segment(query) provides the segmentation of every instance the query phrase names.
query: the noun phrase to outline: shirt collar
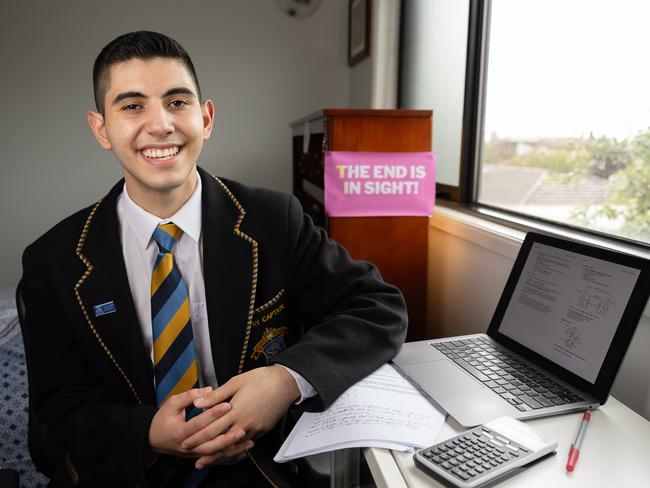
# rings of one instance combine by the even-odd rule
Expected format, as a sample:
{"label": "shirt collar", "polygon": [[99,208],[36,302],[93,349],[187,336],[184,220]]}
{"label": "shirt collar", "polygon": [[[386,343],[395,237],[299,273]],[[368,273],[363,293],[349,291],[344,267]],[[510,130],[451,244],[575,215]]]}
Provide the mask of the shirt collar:
{"label": "shirt collar", "polygon": [[124,212],[123,216],[133,232],[139,244],[143,249],[147,248],[151,241],[153,233],[158,224],[172,222],[178,226],[182,231],[195,241],[199,241],[201,232],[202,212],[201,202],[202,186],[200,175],[196,172],[197,183],[193,192],[188,200],[174,215],[167,219],[162,219],[148,212],[134,202],[130,197],[128,193],[126,183],[123,188],[124,206],[123,208]]}

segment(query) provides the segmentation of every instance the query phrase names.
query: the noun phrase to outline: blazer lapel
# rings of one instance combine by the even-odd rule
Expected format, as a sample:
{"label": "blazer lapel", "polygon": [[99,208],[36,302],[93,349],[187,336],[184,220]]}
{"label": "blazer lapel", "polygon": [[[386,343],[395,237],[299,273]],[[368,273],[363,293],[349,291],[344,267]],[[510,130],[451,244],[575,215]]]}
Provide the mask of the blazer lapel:
{"label": "blazer lapel", "polygon": [[[155,397],[152,365],[143,342],[133,300],[131,294],[119,236],[116,208],[116,201],[124,186],[121,180],[95,208],[94,214],[88,218],[84,232],[77,249],[77,253],[87,266],[86,277],[78,282],[75,291],[87,324],[95,336],[99,350],[98,354],[107,355],[109,362],[139,403],[155,404]],[[94,311],[95,305],[114,302],[115,311],[111,313],[99,314]]]}
{"label": "blazer lapel", "polygon": [[246,355],[256,289],[257,269],[257,242],[240,230],[239,226],[244,218],[245,210],[222,182],[199,168],[203,187],[202,200],[204,277],[212,354],[218,382],[222,384],[235,375],[242,371],[244,359]]}

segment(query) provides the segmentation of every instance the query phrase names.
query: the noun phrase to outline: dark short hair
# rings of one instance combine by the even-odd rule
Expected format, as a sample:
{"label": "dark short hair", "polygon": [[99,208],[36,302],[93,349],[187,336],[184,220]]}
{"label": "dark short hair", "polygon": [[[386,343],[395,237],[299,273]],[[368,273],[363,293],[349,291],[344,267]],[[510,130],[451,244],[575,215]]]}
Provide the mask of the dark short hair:
{"label": "dark short hair", "polygon": [[176,59],[183,63],[190,73],[195,83],[199,99],[201,99],[200,87],[194,66],[189,55],[177,41],[163,34],[149,31],[139,31],[127,33],[117,37],[104,47],[97,57],[93,67],[93,83],[95,102],[98,111],[104,113],[104,100],[108,87],[110,69],[113,65],[135,59],[147,60],[158,57]]}

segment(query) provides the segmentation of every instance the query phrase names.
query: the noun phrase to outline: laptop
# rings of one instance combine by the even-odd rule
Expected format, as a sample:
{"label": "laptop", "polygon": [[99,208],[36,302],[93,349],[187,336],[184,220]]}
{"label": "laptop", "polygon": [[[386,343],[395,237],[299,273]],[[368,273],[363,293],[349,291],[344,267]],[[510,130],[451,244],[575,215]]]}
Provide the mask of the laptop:
{"label": "laptop", "polygon": [[528,233],[522,245],[486,333],[406,343],[393,361],[398,370],[436,404],[465,427],[472,427],[504,415],[520,419],[534,418],[597,407],[605,403],[619,368],[648,299],[650,287],[650,260],[537,233]]}

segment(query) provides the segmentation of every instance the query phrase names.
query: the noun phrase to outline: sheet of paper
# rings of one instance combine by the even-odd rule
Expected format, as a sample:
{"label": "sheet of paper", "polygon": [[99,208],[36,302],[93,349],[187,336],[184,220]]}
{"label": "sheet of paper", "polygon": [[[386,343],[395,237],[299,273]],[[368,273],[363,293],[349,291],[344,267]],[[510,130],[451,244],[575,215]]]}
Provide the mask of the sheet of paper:
{"label": "sheet of paper", "polygon": [[425,447],[432,444],[446,418],[446,413],[439,411],[390,365],[386,364],[370,375],[352,386],[335,401],[328,410],[318,413],[304,413],[274,458],[275,462],[284,462],[296,458],[327,451],[353,447],[381,447],[402,450]]}

